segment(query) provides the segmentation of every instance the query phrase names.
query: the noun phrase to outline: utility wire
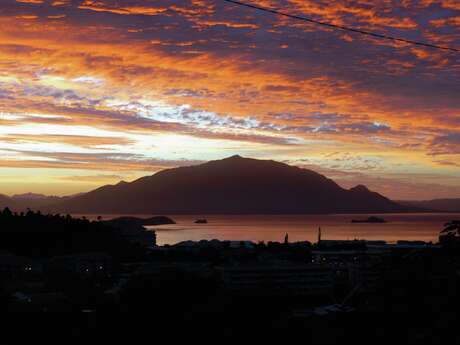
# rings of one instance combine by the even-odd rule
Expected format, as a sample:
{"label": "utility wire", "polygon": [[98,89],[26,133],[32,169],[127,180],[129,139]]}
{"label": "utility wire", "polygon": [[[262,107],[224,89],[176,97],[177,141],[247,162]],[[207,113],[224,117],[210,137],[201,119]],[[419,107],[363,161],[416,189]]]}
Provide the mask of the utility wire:
{"label": "utility wire", "polygon": [[318,25],[340,30],[347,31],[377,38],[400,42],[415,45],[431,48],[449,51],[454,52],[460,52],[460,49],[455,48],[446,46],[441,46],[425,42],[418,41],[382,34],[377,33],[369,31],[366,31],[350,27],[320,21],[305,17],[282,12],[276,9],[269,8],[242,2],[235,0],[223,0],[223,1],[237,5],[246,7],[261,11],[270,13],[286,17],[293,19],[300,20]]}

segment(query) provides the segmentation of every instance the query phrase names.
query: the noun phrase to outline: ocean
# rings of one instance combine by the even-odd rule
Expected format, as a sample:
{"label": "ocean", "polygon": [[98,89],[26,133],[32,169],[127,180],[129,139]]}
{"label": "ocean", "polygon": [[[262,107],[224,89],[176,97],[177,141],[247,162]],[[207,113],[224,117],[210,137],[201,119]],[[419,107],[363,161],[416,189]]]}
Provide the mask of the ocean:
{"label": "ocean", "polygon": [[[351,219],[366,219],[371,214],[298,215],[167,215],[177,223],[172,225],[150,226],[148,228],[157,232],[157,245],[174,244],[182,241],[191,240],[196,241],[204,239],[235,240],[266,241],[283,241],[287,233],[291,242],[304,241],[316,242],[319,226],[322,231],[322,239],[349,239],[384,240],[391,243],[401,240],[419,240],[436,242],[445,222],[455,219],[460,219],[460,213],[427,213],[423,214],[383,214],[378,216],[385,219],[387,223],[378,224],[374,223],[351,223]],[[207,219],[208,224],[195,224],[194,221],[202,218]],[[106,220],[123,215],[100,215]],[[149,217],[153,215],[133,215],[137,217]],[[96,215],[87,216],[90,219],[95,219]]]}

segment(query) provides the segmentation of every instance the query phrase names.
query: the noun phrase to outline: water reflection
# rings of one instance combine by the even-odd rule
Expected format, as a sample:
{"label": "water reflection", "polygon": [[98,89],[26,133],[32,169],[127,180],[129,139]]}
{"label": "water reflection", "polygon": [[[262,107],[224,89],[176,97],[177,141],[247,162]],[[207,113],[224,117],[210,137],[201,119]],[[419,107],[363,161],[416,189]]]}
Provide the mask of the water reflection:
{"label": "water reflection", "polygon": [[[363,223],[351,223],[351,219],[359,217],[366,218],[370,215],[258,215],[188,216],[182,215],[170,216],[178,223],[173,225],[154,226],[150,228],[157,230],[157,240],[159,245],[175,243],[186,240],[216,239],[225,240],[276,241],[282,241],[287,232],[291,241],[300,241],[307,240],[312,242],[316,241],[318,226],[322,227],[322,239],[363,239],[374,240],[379,239],[394,242],[398,240],[411,240],[436,241],[444,223],[455,218],[460,218],[460,214],[388,214],[381,216],[389,222],[383,224]],[[207,218],[208,224],[198,224],[194,223],[197,218]]]}

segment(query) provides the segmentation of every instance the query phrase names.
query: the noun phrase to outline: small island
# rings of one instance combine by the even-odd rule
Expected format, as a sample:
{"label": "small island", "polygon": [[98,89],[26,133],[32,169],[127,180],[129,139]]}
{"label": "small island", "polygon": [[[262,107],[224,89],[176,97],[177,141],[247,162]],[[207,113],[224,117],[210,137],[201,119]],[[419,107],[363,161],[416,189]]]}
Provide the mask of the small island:
{"label": "small island", "polygon": [[158,225],[175,224],[174,220],[168,217],[164,216],[155,216],[148,218],[143,218],[131,217],[128,216],[124,217],[120,217],[108,220],[103,222],[111,226],[124,228],[149,226]]}
{"label": "small island", "polygon": [[352,219],[351,222],[354,223],[385,223],[387,222],[385,219],[374,216],[371,216],[366,219]]}
{"label": "small island", "polygon": [[207,219],[198,219],[193,223],[198,224],[206,224],[208,223]]}

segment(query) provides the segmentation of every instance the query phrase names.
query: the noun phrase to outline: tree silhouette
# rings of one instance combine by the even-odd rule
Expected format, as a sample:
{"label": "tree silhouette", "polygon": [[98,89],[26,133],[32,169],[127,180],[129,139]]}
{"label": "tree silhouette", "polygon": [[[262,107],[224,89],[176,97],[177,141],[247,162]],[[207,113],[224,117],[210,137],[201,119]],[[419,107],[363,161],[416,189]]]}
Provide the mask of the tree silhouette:
{"label": "tree silhouette", "polygon": [[444,228],[440,233],[439,240],[441,244],[446,245],[456,245],[460,243],[460,220],[453,220],[444,224]]}
{"label": "tree silhouette", "polygon": [[13,215],[13,214],[9,208],[7,207],[5,207],[2,213],[3,216],[6,217],[12,217]]}
{"label": "tree silhouette", "polygon": [[6,208],[0,211],[0,250],[23,256],[42,258],[86,252],[106,252],[113,256],[139,256],[144,251],[128,241],[123,237],[118,229],[102,222],[90,221],[85,218],[74,218],[69,215],[63,216],[59,214],[43,214],[38,211],[29,210],[21,215],[12,213],[10,209]]}

